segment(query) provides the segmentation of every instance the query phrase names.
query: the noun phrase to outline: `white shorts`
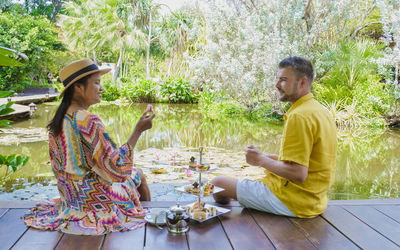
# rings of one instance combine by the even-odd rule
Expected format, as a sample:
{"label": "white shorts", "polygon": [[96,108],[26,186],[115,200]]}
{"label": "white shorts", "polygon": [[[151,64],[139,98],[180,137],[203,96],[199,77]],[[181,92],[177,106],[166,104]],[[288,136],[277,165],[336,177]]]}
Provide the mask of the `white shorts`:
{"label": "white shorts", "polygon": [[287,216],[296,217],[276,196],[272,193],[268,187],[261,182],[246,179],[240,180],[237,184],[237,188],[236,192],[238,201],[243,207],[256,209],[257,210],[274,214]]}

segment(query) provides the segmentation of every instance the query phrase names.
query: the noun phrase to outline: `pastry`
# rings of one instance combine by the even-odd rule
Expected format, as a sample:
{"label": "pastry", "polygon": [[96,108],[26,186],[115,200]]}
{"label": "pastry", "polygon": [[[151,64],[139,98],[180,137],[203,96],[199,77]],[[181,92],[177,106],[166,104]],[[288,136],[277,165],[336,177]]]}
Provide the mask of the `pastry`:
{"label": "pastry", "polygon": [[206,219],[207,215],[206,216],[206,212],[202,211],[194,211],[193,214],[193,218],[198,220],[202,220]]}
{"label": "pastry", "polygon": [[211,217],[212,216],[216,216],[217,215],[217,211],[216,207],[212,206],[209,206],[208,210]]}
{"label": "pastry", "polygon": [[195,157],[192,156],[190,159],[189,165],[189,169],[194,170],[196,170],[196,166],[197,164],[195,160]]}
{"label": "pastry", "polygon": [[191,185],[187,185],[185,186],[184,187],[184,191],[190,193],[192,192],[193,186]]}
{"label": "pastry", "polygon": [[197,168],[197,171],[206,171],[210,169],[210,167],[211,166],[207,165],[198,164],[196,168]]}
{"label": "pastry", "polygon": [[200,186],[198,182],[194,182],[192,185],[191,193],[197,195],[200,193]]}
{"label": "pastry", "polygon": [[203,195],[206,196],[207,196],[213,193],[214,189],[214,185],[209,183],[208,183],[204,185],[203,191]]}

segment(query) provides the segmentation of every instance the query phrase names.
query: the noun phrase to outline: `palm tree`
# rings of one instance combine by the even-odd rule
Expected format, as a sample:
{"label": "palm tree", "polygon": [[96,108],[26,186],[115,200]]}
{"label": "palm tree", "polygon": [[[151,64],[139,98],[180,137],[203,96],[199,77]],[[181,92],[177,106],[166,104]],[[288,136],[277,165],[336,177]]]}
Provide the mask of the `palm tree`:
{"label": "palm tree", "polygon": [[[148,79],[150,76],[150,68],[149,64],[150,58],[150,48],[152,43],[156,38],[154,35],[153,25],[153,21],[155,17],[157,17],[160,4],[153,3],[153,0],[132,0],[131,3],[134,10],[134,22],[135,26],[143,32],[143,38],[146,37],[144,41],[146,46],[146,75]],[[123,0],[128,1],[130,0]]]}
{"label": "palm tree", "polygon": [[129,5],[117,0],[95,0],[93,1],[85,1],[80,4],[70,2],[65,5],[68,15],[60,15],[60,22],[67,40],[72,48],[80,49],[86,52],[94,51],[98,47],[107,47],[115,52],[119,51],[119,55],[117,65],[113,78],[114,82],[118,77],[122,62],[122,57],[126,47],[135,47],[136,41],[144,39],[141,31],[136,26],[131,24],[131,21],[134,20],[134,9]]}
{"label": "palm tree", "polygon": [[186,51],[188,51],[191,45],[191,41],[194,41],[190,37],[189,33],[192,30],[195,19],[193,16],[182,11],[175,13],[171,13],[171,15],[163,17],[161,25],[161,31],[160,40],[163,46],[167,51],[170,57],[170,61],[167,74],[169,77],[175,56],[179,55]]}

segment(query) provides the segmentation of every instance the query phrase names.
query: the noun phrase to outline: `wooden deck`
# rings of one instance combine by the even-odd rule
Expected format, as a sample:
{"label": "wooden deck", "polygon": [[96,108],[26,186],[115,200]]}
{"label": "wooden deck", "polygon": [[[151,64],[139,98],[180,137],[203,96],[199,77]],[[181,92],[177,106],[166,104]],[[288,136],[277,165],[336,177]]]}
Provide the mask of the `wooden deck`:
{"label": "wooden deck", "polygon": [[[16,110],[11,113],[4,116],[0,116],[0,120],[4,119],[16,121],[17,120],[25,119],[30,117],[30,109],[28,105],[31,103],[40,103],[44,102],[53,101],[57,99],[58,94],[49,94],[48,96],[44,94],[38,94],[40,95],[21,96],[11,97],[11,101],[16,102],[10,107]],[[7,98],[0,98],[0,105],[6,104],[8,102]]]}
{"label": "wooden deck", "polygon": [[[133,231],[118,233],[113,233],[102,236],[81,236],[64,234],[59,232],[41,231],[26,227],[20,219],[26,209],[32,206],[35,202],[17,201],[0,201],[0,249],[109,249],[175,249],[195,249],[206,250],[243,249],[247,250],[268,249],[400,249],[400,199],[390,199],[386,200],[366,200],[330,201],[328,208],[322,215],[312,219],[302,219],[282,217],[243,208],[237,203],[230,204],[231,212],[212,219],[203,223],[191,222],[189,233],[178,235],[168,233],[167,229],[160,230],[150,225]],[[143,202],[144,207],[168,207],[174,204],[173,202]]]}

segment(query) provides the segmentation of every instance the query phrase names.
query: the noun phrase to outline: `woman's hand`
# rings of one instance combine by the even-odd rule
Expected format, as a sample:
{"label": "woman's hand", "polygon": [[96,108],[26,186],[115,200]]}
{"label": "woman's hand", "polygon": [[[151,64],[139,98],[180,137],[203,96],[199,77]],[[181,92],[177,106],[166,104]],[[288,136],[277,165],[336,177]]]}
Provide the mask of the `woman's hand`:
{"label": "woman's hand", "polygon": [[146,109],[146,110],[139,119],[137,123],[133,132],[127,142],[130,145],[134,148],[139,138],[142,133],[143,132],[151,128],[152,128],[152,122],[155,116],[152,105],[149,104]]}
{"label": "woman's hand", "polygon": [[152,128],[152,122],[155,116],[152,105],[149,104],[146,109],[146,110],[139,119],[134,129],[140,133]]}

